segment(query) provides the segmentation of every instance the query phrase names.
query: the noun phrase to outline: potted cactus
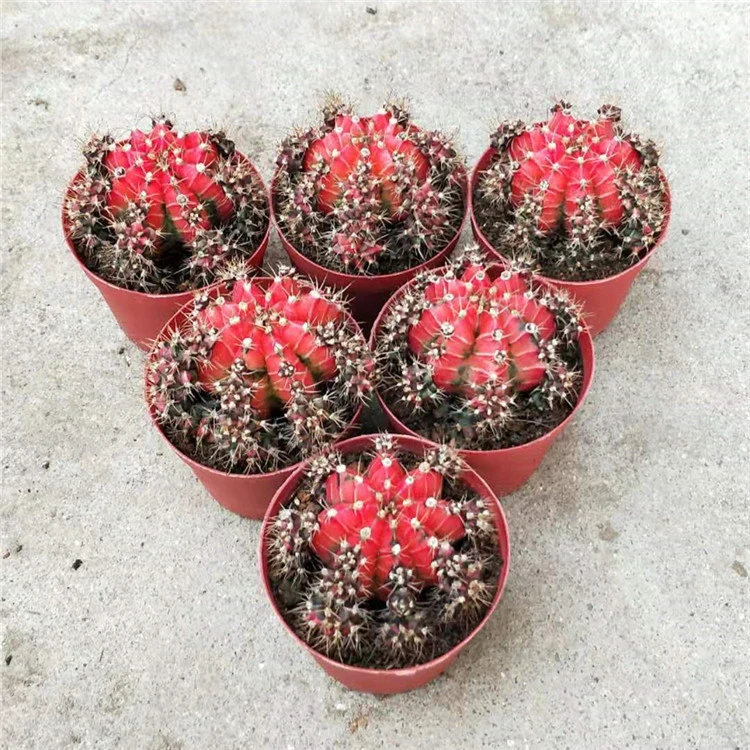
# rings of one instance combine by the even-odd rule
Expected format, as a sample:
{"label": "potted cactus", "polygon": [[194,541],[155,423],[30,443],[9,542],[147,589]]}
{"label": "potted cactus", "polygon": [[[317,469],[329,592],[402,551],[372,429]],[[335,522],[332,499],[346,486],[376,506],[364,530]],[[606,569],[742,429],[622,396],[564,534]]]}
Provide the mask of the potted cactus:
{"label": "potted cactus", "polygon": [[483,627],[498,604],[508,575],[509,545],[508,528],[499,502],[484,482],[451,449],[407,436],[369,435],[345,440],[336,449],[310,460],[290,477],[270,504],[262,529],[259,555],[262,577],[274,610],[292,634],[331,676],[353,689],[378,693],[395,693],[419,687],[443,672]]}
{"label": "potted cactus", "polygon": [[262,518],[271,496],[300,461],[342,437],[357,422],[362,400],[370,387],[371,355],[363,335],[338,298],[296,277],[290,268],[281,268],[274,278],[240,278],[197,294],[194,301],[182,308],[158,336],[146,363],[146,398],[151,417],[162,434],[210,492],[225,507],[244,516]]}
{"label": "potted cactus", "polygon": [[386,298],[423,268],[439,266],[456,246],[465,211],[465,168],[450,139],[438,131],[426,131],[416,126],[402,103],[389,102],[373,117],[356,116],[351,106],[332,96],[324,105],[321,124],[302,130],[296,130],[282,142],[271,190],[273,215],[283,244],[295,266],[310,277],[351,293],[355,318],[371,325]]}
{"label": "potted cactus", "polygon": [[634,280],[666,236],[671,207],[670,193],[655,144],[622,127],[620,109],[610,104],[600,108],[597,121],[574,119],[569,102],[560,101],[552,109],[550,120],[528,126],[520,121],[503,123],[491,137],[491,146],[480,159],[472,175],[471,210],[473,234],[482,247],[505,261],[511,261],[569,291],[582,305],[592,335],[604,329],[618,311]]}
{"label": "potted cactus", "polygon": [[153,120],[150,131],[135,130],[120,139],[109,134],[93,136],[84,148],[85,164],[70,183],[63,201],[62,221],[66,241],[74,257],[105,298],[126,335],[146,350],[166,321],[191,298],[193,291],[211,284],[229,267],[260,267],[268,241],[270,220],[266,190],[258,171],[223,132],[177,132],[170,121],[162,117]]}
{"label": "potted cactus", "polygon": [[541,462],[544,454],[583,402],[594,373],[593,344],[576,307],[565,293],[489,260],[477,246],[471,246],[444,268],[422,273],[388,302],[373,327],[371,343],[379,365],[377,395],[393,429],[456,447],[467,463],[477,470],[500,497],[524,483]]}

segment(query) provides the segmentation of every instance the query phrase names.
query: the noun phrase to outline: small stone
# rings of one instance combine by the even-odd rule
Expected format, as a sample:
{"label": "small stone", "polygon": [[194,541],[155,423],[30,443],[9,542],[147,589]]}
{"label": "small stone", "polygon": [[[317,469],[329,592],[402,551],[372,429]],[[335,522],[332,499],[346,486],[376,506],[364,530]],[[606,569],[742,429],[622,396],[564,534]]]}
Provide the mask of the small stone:
{"label": "small stone", "polygon": [[77,571],[83,564],[83,562],[81,559],[77,559],[73,562],[72,567],[72,569]]}
{"label": "small stone", "polygon": [[174,90],[181,93],[185,93],[187,89],[185,83],[179,78],[175,78],[173,85]]}

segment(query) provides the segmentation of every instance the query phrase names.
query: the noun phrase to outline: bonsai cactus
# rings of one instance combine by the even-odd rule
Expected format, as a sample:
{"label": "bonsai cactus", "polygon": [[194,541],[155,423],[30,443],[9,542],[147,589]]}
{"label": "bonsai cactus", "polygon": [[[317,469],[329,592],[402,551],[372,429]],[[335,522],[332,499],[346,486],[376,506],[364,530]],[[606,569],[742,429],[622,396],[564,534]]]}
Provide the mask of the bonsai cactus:
{"label": "bonsai cactus", "polygon": [[397,449],[390,435],[377,436],[373,451],[345,456],[332,452],[313,459],[302,483],[270,524],[266,542],[269,552],[269,571],[285,616],[301,637],[314,648],[345,663],[381,669],[399,668],[427,661],[447,651],[474,629],[491,605],[503,561],[499,558],[495,522],[487,500],[465,486],[459,478],[464,465],[450,449],[440,446],[420,457]]}
{"label": "bonsai cactus", "polygon": [[437,442],[451,442],[460,448],[476,450],[495,449],[524,443],[546,433],[565,418],[576,403],[580,381],[581,358],[576,339],[583,326],[578,312],[565,293],[553,291],[518,272],[492,266],[475,245],[467,249],[446,268],[420,275],[390,307],[377,334],[376,353],[379,361],[381,381],[379,389],[388,406],[410,428]]}
{"label": "bonsai cactus", "polygon": [[358,402],[370,389],[371,358],[364,338],[348,317],[339,299],[296,278],[290,269],[282,268],[273,279],[237,279],[226,293],[199,293],[186,321],[156,342],[147,366],[147,398],[168,438],[183,452],[208,466],[233,473],[260,473],[286,467],[334,441],[353,417]]}
{"label": "bonsai cactus", "polygon": [[380,274],[407,269],[439,253],[456,233],[462,220],[464,168],[449,138],[437,131],[425,131],[415,126],[402,104],[390,102],[375,116],[361,117],[339,99],[331,97],[324,107],[322,124],[295,132],[281,143],[274,197],[278,224],[285,235],[303,253],[325,267],[352,274]]}
{"label": "bonsai cactus", "polygon": [[479,175],[474,208],[480,228],[500,254],[536,272],[563,280],[590,280],[616,274],[638,260],[655,244],[666,221],[666,186],[658,164],[659,154],[655,144],[623,129],[620,109],[610,104],[600,108],[597,121],[574,119],[569,102],[561,101],[554,106],[549,120],[528,126],[519,121],[502,124],[490,139],[496,153],[489,167]]}
{"label": "bonsai cactus", "polygon": [[159,294],[206,286],[228,268],[249,257],[261,241],[269,222],[267,202],[262,181],[252,165],[235,150],[234,143],[221,132],[177,132],[168,119],[153,119],[151,131],[134,130],[126,138],[116,139],[111,135],[93,136],[84,149],[86,162],[78,177],[72,182],[64,201],[64,216],[75,247],[86,266],[111,283],[130,289]]}

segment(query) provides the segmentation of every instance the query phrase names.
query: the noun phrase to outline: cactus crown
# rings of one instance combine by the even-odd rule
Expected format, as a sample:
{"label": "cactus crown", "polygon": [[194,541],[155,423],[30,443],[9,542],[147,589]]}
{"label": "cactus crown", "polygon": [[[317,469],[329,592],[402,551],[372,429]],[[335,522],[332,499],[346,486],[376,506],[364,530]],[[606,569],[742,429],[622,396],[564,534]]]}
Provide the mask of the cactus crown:
{"label": "cactus crown", "polygon": [[445,445],[429,451],[422,457],[398,449],[390,435],[380,435],[369,453],[343,456],[333,452],[314,458],[305,477],[292,499],[271,522],[266,539],[270,575],[286,618],[311,646],[344,662],[379,668],[399,668],[433,659],[467,636],[486,612],[495,594],[500,567],[494,516],[486,500],[468,488],[459,478],[464,465]]}
{"label": "cactus crown", "polygon": [[467,449],[491,449],[520,444],[540,436],[562,421],[576,404],[579,390],[581,358],[577,340],[582,327],[580,315],[565,293],[553,291],[518,272],[490,264],[476,246],[468,247],[447,267],[419,275],[392,304],[377,335],[376,350],[383,395],[392,411],[409,427],[435,441],[448,442]]}
{"label": "cactus crown", "polygon": [[611,104],[600,107],[597,121],[574,119],[569,103],[562,101],[553,106],[550,120],[527,126],[522,122],[503,123],[491,137],[491,146],[497,151],[490,165],[479,177],[475,198],[475,215],[484,234],[501,254],[534,272],[566,280],[588,280],[617,274],[644,255],[656,242],[665,227],[667,216],[666,186],[658,164],[659,152],[654,144],[622,129],[620,109]]}
{"label": "cactus crown", "polygon": [[402,103],[389,102],[373,117],[356,116],[350,105],[331,97],[323,107],[323,122],[316,127],[296,131],[281,143],[274,197],[279,225],[292,243],[321,265],[351,274],[381,274],[407,269],[440,252],[458,230],[463,213],[462,189],[466,173],[450,139],[438,131],[424,131],[413,124]]}
{"label": "cactus crown", "polygon": [[237,279],[223,291],[198,294],[186,321],[157,340],[147,363],[147,398],[166,434],[176,446],[205,465],[233,473],[259,473],[279,469],[304,458],[336,439],[353,417],[359,400],[370,390],[371,357],[363,336],[350,320],[339,298],[298,279],[290,269],[281,268],[273,279]]}
{"label": "cactus crown", "polygon": [[104,279],[125,288],[154,293],[163,293],[203,287],[214,281],[228,266],[245,260],[257,247],[268,227],[269,213],[263,184],[250,163],[235,151],[234,143],[221,132],[177,132],[166,118],[153,119],[151,131],[133,130],[127,137],[117,140],[110,135],[93,136],[84,149],[86,163],[65,196],[63,211],[75,248],[86,265]]}

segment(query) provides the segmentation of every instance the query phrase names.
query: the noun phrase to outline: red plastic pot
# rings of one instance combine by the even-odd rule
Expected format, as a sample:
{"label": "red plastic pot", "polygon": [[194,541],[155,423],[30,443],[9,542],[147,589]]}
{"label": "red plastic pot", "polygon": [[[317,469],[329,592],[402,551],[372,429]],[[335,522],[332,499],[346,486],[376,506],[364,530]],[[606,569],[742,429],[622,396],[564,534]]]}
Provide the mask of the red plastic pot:
{"label": "red plastic pot", "polygon": [[[666,188],[666,213],[663,229],[655,245],[635,264],[616,275],[602,279],[590,281],[566,281],[544,276],[538,277],[558,288],[566,290],[579,301],[583,308],[591,335],[595,336],[606,328],[615,316],[625,299],[635,279],[651,259],[656,250],[666,238],[671,214],[671,193],[666,177],[662,171],[661,176]],[[483,233],[477,222],[473,207],[473,197],[479,176],[489,165],[495,153],[495,149],[489,148],[480,158],[472,173],[469,192],[469,214],[473,235],[480,246],[503,264],[507,264],[507,260],[495,249]]]}
{"label": "red plastic pot", "polygon": [[[151,347],[145,368],[144,391],[148,411],[154,426],[171,448],[192,471],[213,498],[220,504],[230,511],[244,517],[259,520],[263,518],[270,501],[276,491],[303,463],[299,462],[288,467],[271,472],[255,474],[234,474],[207,467],[184,453],[170,441],[159,423],[155,409],[148,399],[148,365],[155,352],[155,347]],[[161,340],[180,327],[185,320],[192,306],[192,297],[190,302],[179,309],[166,324],[154,341]],[[342,440],[355,432],[363,409],[359,406],[349,424],[338,439]],[[225,291],[226,287],[222,283],[211,286],[209,293],[213,296]],[[254,280],[264,285],[270,283],[272,279],[265,277],[259,277]],[[358,327],[355,321],[350,317],[351,324]]]}
{"label": "red plastic pot", "polygon": [[[303,464],[288,478],[273,498],[266,513],[260,536],[259,560],[261,577],[272,608],[286,629],[302,648],[308,652],[329,675],[349,688],[362,692],[382,694],[401,693],[421,687],[437,677],[446,670],[486,624],[496,609],[503,593],[509,572],[510,546],[508,526],[501,504],[483,479],[474,471],[467,467],[461,477],[464,482],[486,500],[492,511],[498,534],[498,548],[503,564],[494,598],[484,617],[472,632],[462,641],[440,657],[420,665],[404,669],[382,670],[362,668],[343,664],[315,650],[299,637],[284,619],[275,600],[268,572],[267,547],[265,543],[271,521],[278,512],[279,508],[291,498],[304,475],[307,467]],[[342,454],[358,453],[370,449],[378,435],[362,435],[343,441],[337,447]],[[435,446],[422,438],[400,435],[394,436],[396,444],[401,448],[421,456]]]}
{"label": "red plastic pot", "polygon": [[[555,440],[567,426],[581,407],[591,386],[595,368],[594,346],[591,334],[585,328],[578,337],[583,363],[583,376],[578,400],[574,408],[568,416],[548,433],[530,442],[517,446],[492,450],[473,450],[459,449],[459,454],[470,466],[482,476],[499,498],[511,493],[523,485],[540,465],[545,455]],[[380,392],[376,390],[376,395],[392,429],[396,432],[426,440],[424,437],[405,425],[390,409]],[[370,346],[375,351],[377,337],[390,307],[415,282],[413,282],[395,294],[384,307],[374,325],[370,340]]]}
{"label": "red plastic pot", "polygon": [[418,266],[395,273],[372,276],[357,275],[341,273],[317,264],[295,248],[285,235],[276,217],[274,204],[275,188],[279,173],[278,168],[272,181],[269,201],[271,208],[271,215],[282,244],[294,266],[304,274],[318,282],[340,290],[345,290],[351,298],[351,306],[353,317],[368,331],[384,304],[392,294],[422,271],[438,267],[444,264],[457,245],[468,210],[468,201],[465,175],[462,175],[463,184],[464,210],[460,224],[454,236],[439,253]]}
{"label": "red plastic pot", "polygon": [[[170,318],[184,305],[190,302],[198,289],[169,294],[152,294],[126,289],[115,285],[105,280],[86,267],[75,248],[63,203],[62,226],[66,242],[73,257],[88,278],[97,288],[110,308],[115,318],[127,337],[143,350],[148,351],[155,338]],[[259,269],[262,265],[270,234],[270,216],[269,222],[265,233],[258,247],[248,259],[248,263]],[[82,178],[83,174],[79,171],[69,185],[66,195],[70,192],[71,186]],[[254,165],[250,164],[260,183],[264,185],[261,177]],[[250,163],[243,155],[237,154],[244,160]]]}

